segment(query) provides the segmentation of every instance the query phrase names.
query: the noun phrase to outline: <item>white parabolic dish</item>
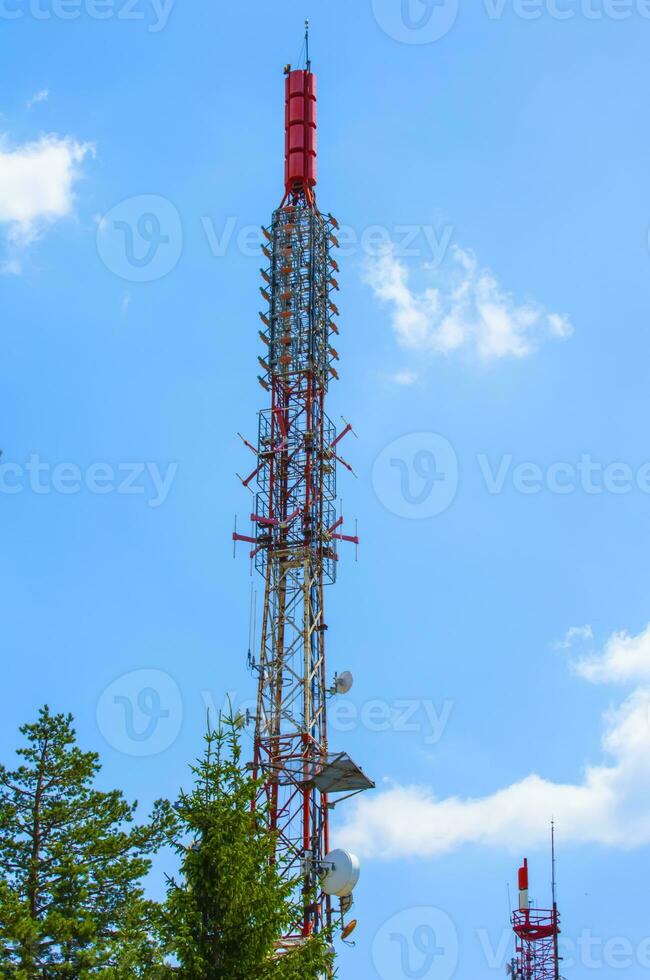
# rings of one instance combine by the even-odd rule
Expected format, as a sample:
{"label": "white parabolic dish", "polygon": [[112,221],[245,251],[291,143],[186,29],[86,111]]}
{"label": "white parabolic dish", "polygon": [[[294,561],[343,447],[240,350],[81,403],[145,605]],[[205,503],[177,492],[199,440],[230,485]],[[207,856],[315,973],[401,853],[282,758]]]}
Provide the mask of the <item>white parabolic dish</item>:
{"label": "white parabolic dish", "polygon": [[352,689],[354,682],[353,674],[349,671],[345,671],[336,677],[336,690],[338,694],[347,694]]}
{"label": "white parabolic dish", "polygon": [[356,856],[345,850],[335,850],[326,856],[324,863],[328,870],[322,881],[322,887],[325,894],[342,898],[350,896],[359,881],[360,873],[360,862]]}

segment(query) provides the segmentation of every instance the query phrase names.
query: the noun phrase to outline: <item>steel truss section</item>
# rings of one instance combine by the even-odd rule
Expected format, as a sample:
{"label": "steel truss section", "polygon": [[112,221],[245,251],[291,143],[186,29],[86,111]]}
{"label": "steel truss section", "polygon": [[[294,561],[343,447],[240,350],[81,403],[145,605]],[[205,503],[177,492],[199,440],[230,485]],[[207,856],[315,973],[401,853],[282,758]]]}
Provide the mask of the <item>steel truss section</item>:
{"label": "steel truss section", "polygon": [[556,944],[560,929],[559,915],[557,911],[529,909],[513,912],[513,927],[517,938],[516,951],[516,980],[556,980]]}
{"label": "steel truss section", "polygon": [[254,557],[256,566],[265,579],[254,767],[263,780],[271,826],[277,835],[277,858],[287,875],[301,879],[304,893],[314,893],[315,899],[305,903],[304,920],[296,926],[296,933],[306,937],[331,922],[331,899],[319,892],[320,868],[329,849],[328,800],[312,780],[327,758],[324,585],[335,581],[340,522],[336,515],[337,432],[325,411],[325,399],[338,355],[330,342],[337,310],[329,295],[338,285],[332,276],[333,226],[306,197],[299,196],[275,212],[271,227],[266,230],[268,267],[262,270],[268,312],[261,314],[266,329],[260,332],[267,351],[259,361],[264,371],[261,382],[271,395],[271,407],[260,413],[257,453]]}

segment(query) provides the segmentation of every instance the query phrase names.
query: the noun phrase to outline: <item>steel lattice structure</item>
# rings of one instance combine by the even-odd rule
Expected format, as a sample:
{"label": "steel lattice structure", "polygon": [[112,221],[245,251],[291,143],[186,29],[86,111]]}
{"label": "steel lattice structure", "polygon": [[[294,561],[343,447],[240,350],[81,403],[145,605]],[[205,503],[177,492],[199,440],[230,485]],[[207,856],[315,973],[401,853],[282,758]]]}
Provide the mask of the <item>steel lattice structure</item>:
{"label": "steel lattice structure", "polygon": [[[263,322],[260,384],[270,395],[270,405],[260,412],[257,447],[245,443],[256,455],[256,469],[242,482],[255,493],[251,536],[234,533],[235,540],[251,542],[251,556],[265,583],[259,660],[255,665],[259,681],[254,744],[254,772],[262,778],[271,827],[276,832],[277,858],[287,876],[300,880],[303,893],[312,897],[304,902],[304,915],[286,945],[327,928],[332,922],[331,898],[320,890],[324,860],[329,851],[329,799],[324,787],[340,793],[346,789],[345,780],[322,779],[331,763],[327,734],[326,622],[324,608],[324,586],[336,580],[338,541],[359,542],[356,536],[343,535],[336,507],[338,461],[338,444],[351,429],[347,422],[339,435],[326,412],[326,398],[339,356],[332,343],[338,311],[331,294],[339,288],[335,276],[339,269],[330,251],[337,246],[335,218],[321,214],[316,203],[316,80],[308,64],[306,72],[286,70],[286,155],[285,196],[264,233],[263,253],[266,259],[261,290],[267,308],[259,314]],[[360,771],[352,766],[351,792],[360,792]]]}

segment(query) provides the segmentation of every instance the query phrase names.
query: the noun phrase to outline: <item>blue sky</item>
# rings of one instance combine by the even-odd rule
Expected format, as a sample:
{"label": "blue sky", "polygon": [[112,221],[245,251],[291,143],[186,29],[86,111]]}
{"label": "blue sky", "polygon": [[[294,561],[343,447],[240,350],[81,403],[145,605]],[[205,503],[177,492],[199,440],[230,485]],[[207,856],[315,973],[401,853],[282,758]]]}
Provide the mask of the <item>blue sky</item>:
{"label": "blue sky", "polygon": [[351,420],[359,437],[343,446],[358,478],[341,477],[345,513],[360,522],[359,560],[350,552],[327,599],[331,671],[352,668],[357,681],[331,735],[377,780],[378,790],[337,817],[337,834],[363,854],[356,949],[343,951],[340,976],[358,980],[503,976],[509,896],[523,852],[530,858],[533,895],[549,900],[548,822],[557,818],[561,904],[571,978],[614,969],[635,980],[649,969],[645,876],[650,829],[650,651],[647,343],[650,202],[647,103],[650,12],[643,0],[444,1],[441,5],[374,0],[231,5],[75,0],[2,0],[1,7],[0,280],[3,313],[2,470],[4,699],[0,727],[3,760],[16,745],[16,728],[44,703],[75,714],[81,742],[104,755],[104,779],[143,803],[175,792],[199,747],[206,706],[254,694],[246,663],[251,582],[243,549],[234,563],[230,539],[235,512],[243,520],[249,502],[235,475],[251,464],[236,432],[252,437],[265,394],[257,383],[259,262],[253,232],[281,200],[283,159],[283,65],[298,58],[304,16],[310,16],[320,91],[320,204],[342,221],[340,379],[331,392],[330,415]]}

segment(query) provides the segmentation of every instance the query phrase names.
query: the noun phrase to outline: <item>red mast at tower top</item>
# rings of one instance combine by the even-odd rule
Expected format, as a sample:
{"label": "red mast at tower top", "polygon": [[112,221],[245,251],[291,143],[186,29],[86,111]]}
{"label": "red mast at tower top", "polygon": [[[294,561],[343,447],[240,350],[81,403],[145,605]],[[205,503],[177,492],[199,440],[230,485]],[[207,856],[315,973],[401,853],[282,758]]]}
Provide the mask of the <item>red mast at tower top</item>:
{"label": "red mast at tower top", "polygon": [[285,196],[283,206],[292,195],[296,197],[303,196],[311,203],[315,203],[314,188],[317,182],[317,85],[316,76],[312,73],[309,49],[309,22],[305,23],[305,46],[306,68],[302,70],[292,70],[290,65],[285,68]]}
{"label": "red mast at tower top", "polygon": [[317,182],[317,83],[315,74],[308,70],[291,70],[286,73],[285,93],[285,201],[293,194],[302,194],[313,202],[314,197],[313,190]]}

